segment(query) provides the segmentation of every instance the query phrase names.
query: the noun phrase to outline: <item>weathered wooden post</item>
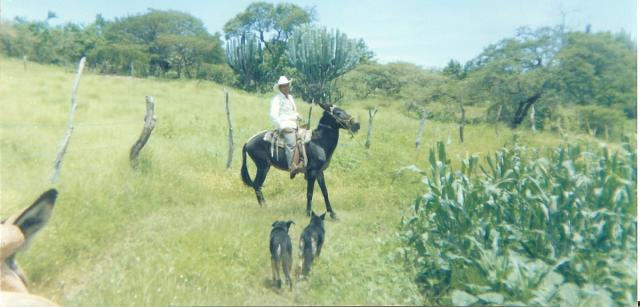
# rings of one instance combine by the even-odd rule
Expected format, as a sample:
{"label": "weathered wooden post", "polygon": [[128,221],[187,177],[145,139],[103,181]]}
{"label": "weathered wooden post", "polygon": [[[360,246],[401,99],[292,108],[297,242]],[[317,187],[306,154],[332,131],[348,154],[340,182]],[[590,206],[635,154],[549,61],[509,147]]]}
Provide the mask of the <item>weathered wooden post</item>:
{"label": "weathered wooden post", "polygon": [[530,118],[532,125],[532,132],[536,132],[535,112],[535,106],[532,105],[531,107],[531,111]]}
{"label": "weathered wooden post", "polygon": [[77,108],[77,103],[76,96],[78,88],[81,75],[85,64],[86,58],[82,57],[79,63],[78,68],[72,88],[71,99],[71,105],[70,110],[68,115],[67,130],[63,139],[58,148],[58,152],[56,158],[54,162],[54,168],[53,173],[51,179],[51,184],[55,184],[59,175],[61,168],[64,156],[74,129],[73,122],[75,112]]}
{"label": "weathered wooden post", "polygon": [[225,110],[228,123],[228,157],[226,167],[226,169],[230,169],[231,167],[233,155],[234,148],[233,139],[233,130],[230,112],[229,105],[229,94],[225,87],[224,91],[225,95]]}
{"label": "weathered wooden post", "polygon": [[140,136],[138,140],[134,144],[131,148],[129,157],[131,165],[134,169],[138,166],[138,162],[137,158],[141,150],[147,142],[154,128],[155,128],[156,118],[154,114],[154,100],[152,96],[146,96],[146,113],[144,119],[144,126]]}
{"label": "weathered wooden post", "polygon": [[497,136],[499,133],[498,128],[498,124],[500,119],[501,113],[503,106],[504,105],[500,105],[498,110],[495,122],[495,132]]}
{"label": "weathered wooden post", "polygon": [[307,124],[307,129],[311,129],[311,120],[312,110],[313,102],[309,107],[308,117],[307,119],[306,126]]}
{"label": "weathered wooden post", "polygon": [[567,137],[566,136],[562,127],[562,125],[560,121],[560,120],[559,116],[556,121],[556,125],[558,130],[563,138]]}
{"label": "weathered wooden post", "polygon": [[464,96],[460,95],[460,105],[461,115],[461,119],[459,127],[459,135],[461,143],[465,142],[464,141],[464,136],[465,116],[465,110],[463,106],[463,97]]}
{"label": "weathered wooden post", "polygon": [[365,144],[365,148],[369,148],[371,143],[371,139],[372,127],[374,117],[378,111],[377,107],[371,107],[369,108],[368,109],[369,119],[368,123],[369,123],[366,141]]}
{"label": "weathered wooden post", "polygon": [[421,115],[418,132],[415,142],[416,151],[417,150],[418,150],[421,144],[421,141],[425,126],[427,115],[427,113],[426,108],[422,108]]}

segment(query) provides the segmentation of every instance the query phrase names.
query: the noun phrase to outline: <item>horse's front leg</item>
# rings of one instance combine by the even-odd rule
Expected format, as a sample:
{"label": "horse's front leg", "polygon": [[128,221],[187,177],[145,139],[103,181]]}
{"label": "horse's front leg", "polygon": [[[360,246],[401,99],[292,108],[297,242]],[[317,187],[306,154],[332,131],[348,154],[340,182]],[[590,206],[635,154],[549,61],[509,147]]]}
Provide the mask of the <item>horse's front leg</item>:
{"label": "horse's front leg", "polygon": [[331,218],[333,219],[337,219],[337,217],[331,206],[328,194],[327,188],[325,183],[324,176],[323,171],[319,172],[317,176],[317,180],[323,195],[325,203],[326,211],[329,212]]}
{"label": "horse's front leg", "polygon": [[313,170],[309,171],[308,170],[307,179],[307,205],[306,210],[307,216],[311,216],[312,206],[312,201],[314,189],[315,182],[317,177],[317,171]]}

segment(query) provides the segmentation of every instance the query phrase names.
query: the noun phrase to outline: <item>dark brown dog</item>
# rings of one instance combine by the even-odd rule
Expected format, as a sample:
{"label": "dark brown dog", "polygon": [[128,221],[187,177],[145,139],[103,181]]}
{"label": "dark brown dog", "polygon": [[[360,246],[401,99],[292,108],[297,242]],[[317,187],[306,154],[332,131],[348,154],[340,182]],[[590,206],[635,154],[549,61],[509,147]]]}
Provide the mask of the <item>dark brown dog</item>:
{"label": "dark brown dog", "polygon": [[290,277],[290,273],[292,266],[292,249],[291,240],[288,231],[291,225],[296,223],[290,220],[288,221],[277,221],[272,224],[272,230],[270,236],[270,245],[269,245],[271,257],[273,280],[277,288],[281,288],[280,267],[281,266],[287,282],[289,285],[291,291],[292,287],[292,282]]}
{"label": "dark brown dog", "polygon": [[323,244],[325,236],[324,221],[326,213],[319,216],[312,211],[311,214],[310,224],[305,228],[300,238],[299,245],[299,256],[300,262],[299,267],[301,267],[304,277],[308,276],[315,257],[319,257]]}

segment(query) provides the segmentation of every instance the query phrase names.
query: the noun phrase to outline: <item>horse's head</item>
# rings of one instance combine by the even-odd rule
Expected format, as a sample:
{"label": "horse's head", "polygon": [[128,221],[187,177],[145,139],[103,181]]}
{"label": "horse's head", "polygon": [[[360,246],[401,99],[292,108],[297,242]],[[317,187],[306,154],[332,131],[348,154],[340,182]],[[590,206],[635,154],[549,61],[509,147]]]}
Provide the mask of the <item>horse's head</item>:
{"label": "horse's head", "polygon": [[0,257],[2,262],[0,265],[0,305],[7,305],[12,306],[16,305],[35,306],[54,306],[56,305],[43,298],[27,294],[27,280],[15,259],[16,253],[26,250],[29,247],[38,231],[44,227],[51,216],[52,212],[57,196],[57,192],[54,188],[42,194],[32,205],[31,205],[19,213],[7,219],[0,224]]}
{"label": "horse's head", "polygon": [[333,105],[329,104],[319,104],[322,109],[329,115],[329,120],[333,119],[334,126],[338,128],[346,129],[354,133],[356,133],[360,129],[360,125],[359,121],[356,117],[352,116],[342,109]]}

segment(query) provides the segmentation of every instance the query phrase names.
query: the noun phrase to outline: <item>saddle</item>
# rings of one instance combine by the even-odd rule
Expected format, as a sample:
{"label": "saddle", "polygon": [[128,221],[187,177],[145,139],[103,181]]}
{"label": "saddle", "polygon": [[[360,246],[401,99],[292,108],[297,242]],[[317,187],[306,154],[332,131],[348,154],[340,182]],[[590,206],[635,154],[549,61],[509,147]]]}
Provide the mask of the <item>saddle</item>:
{"label": "saddle", "polygon": [[[312,130],[300,128],[296,130],[296,145],[294,148],[292,162],[293,165],[303,165],[305,168],[307,164],[307,159],[305,145],[311,141],[312,134]],[[285,148],[285,141],[281,134],[276,130],[266,132],[263,139],[271,144],[271,156],[278,158],[278,148]]]}

